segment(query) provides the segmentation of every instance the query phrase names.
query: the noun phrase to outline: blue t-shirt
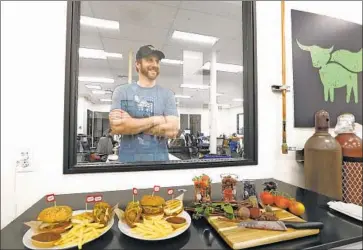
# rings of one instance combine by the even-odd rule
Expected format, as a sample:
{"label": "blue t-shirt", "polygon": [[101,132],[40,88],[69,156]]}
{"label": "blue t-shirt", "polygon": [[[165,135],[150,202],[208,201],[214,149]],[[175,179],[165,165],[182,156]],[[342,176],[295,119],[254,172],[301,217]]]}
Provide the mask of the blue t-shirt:
{"label": "blue t-shirt", "polygon": [[[174,94],[171,90],[156,85],[150,88],[144,88],[135,83],[117,86],[113,93],[111,111],[114,109],[121,109],[127,112],[132,118],[145,118],[155,116],[178,116]],[[165,161],[169,160],[167,145],[167,139],[152,135],[141,133],[134,135],[122,135],[119,150],[119,161],[124,162],[149,161]]]}

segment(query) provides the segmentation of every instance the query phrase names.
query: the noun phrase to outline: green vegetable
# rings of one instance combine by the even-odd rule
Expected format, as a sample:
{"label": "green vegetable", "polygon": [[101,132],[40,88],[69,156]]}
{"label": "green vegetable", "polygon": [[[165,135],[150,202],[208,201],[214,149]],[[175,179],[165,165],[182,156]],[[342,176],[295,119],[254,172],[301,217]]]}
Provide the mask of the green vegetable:
{"label": "green vegetable", "polygon": [[232,205],[230,204],[222,203],[218,202],[220,203],[194,203],[194,208],[193,219],[198,219],[202,217],[206,217],[210,216],[211,213],[222,213],[228,218],[233,219],[235,218],[234,213],[234,209]]}
{"label": "green vegetable", "polygon": [[234,219],[234,212],[233,207],[229,204],[224,204],[223,209],[226,215],[226,217],[232,219],[230,218]]}

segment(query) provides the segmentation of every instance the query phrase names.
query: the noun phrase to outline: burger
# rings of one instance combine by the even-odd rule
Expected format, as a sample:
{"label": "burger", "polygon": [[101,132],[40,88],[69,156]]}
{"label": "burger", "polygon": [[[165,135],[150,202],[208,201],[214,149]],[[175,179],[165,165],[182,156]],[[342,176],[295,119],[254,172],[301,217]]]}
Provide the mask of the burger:
{"label": "burger", "polygon": [[52,206],[54,207],[49,207],[42,210],[39,214],[37,218],[38,222],[40,222],[35,230],[39,233],[51,233],[60,234],[65,232],[71,228],[72,226],[71,220],[72,214],[72,208],[68,206]]}
{"label": "burger", "polygon": [[142,209],[142,217],[145,219],[162,219],[164,216],[164,208],[165,202],[164,198],[163,198],[159,196],[146,195],[145,194],[140,201],[140,205]]}
{"label": "burger", "polygon": [[165,215],[170,216],[175,216],[181,213],[184,209],[183,202],[181,200],[177,199],[171,199],[173,200],[168,200],[165,205],[164,210]]}

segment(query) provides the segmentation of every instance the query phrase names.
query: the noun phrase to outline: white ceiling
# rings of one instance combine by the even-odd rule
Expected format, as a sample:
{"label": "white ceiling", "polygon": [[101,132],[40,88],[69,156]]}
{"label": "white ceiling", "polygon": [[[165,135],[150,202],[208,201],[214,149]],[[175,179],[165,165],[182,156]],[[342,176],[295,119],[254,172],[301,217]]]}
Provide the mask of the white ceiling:
{"label": "white ceiling", "polygon": [[[81,1],[81,15],[91,17],[109,20],[118,21],[120,26],[119,30],[104,29],[81,25],[80,48],[99,49],[112,53],[119,53],[123,54],[123,59],[90,59],[80,58],[79,76],[105,77],[114,79],[116,83],[108,84],[101,84],[103,90],[112,90],[117,86],[128,82],[128,55],[130,48],[133,52],[133,80],[137,80],[137,74],[134,68],[135,53],[141,45],[151,44],[163,51],[167,59],[182,60],[184,50],[203,52],[203,62],[210,61],[211,46],[178,41],[170,38],[174,30],[218,37],[219,41],[213,47],[217,52],[217,62],[242,65],[242,2],[224,1]],[[183,65],[170,65],[162,64],[157,83],[173,90],[175,94],[186,95],[191,95],[192,99],[178,99],[179,105],[183,107],[193,107],[198,108],[209,102],[209,90],[193,90],[179,87],[183,80]],[[233,73],[217,71],[217,92],[222,94],[216,101],[221,104],[228,104],[241,107],[242,103],[231,100],[235,98],[242,98],[242,73]],[[88,82],[79,82],[79,95],[84,96],[96,104],[101,104],[100,99],[110,98],[110,95],[93,95],[90,89],[83,86]],[[209,85],[209,74],[203,76],[203,83]]]}

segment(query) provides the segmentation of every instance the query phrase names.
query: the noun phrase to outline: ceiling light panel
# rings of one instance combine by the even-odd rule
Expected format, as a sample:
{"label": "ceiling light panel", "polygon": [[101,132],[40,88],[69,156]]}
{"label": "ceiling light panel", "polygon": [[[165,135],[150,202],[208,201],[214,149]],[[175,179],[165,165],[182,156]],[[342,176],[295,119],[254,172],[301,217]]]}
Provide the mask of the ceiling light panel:
{"label": "ceiling light panel", "polygon": [[115,80],[111,78],[97,77],[91,77],[79,76],[78,79],[80,82],[87,82],[104,83],[114,83],[115,81]]}
{"label": "ceiling light panel", "polygon": [[[238,73],[243,71],[243,66],[239,65],[232,64],[216,63],[216,70],[219,71],[229,72],[234,73]],[[202,69],[206,70],[210,70],[211,64],[212,63],[208,62],[203,65]]]}
{"label": "ceiling light panel", "polygon": [[198,89],[204,90],[209,89],[209,85],[193,84],[181,84],[180,87],[183,88]]}
{"label": "ceiling light panel", "polygon": [[219,40],[219,38],[210,36],[200,35],[202,34],[184,32],[175,30],[172,35],[172,39],[181,40],[185,41],[198,43],[202,44],[206,44],[213,45]]}
{"label": "ceiling light panel", "polygon": [[112,102],[112,99],[100,99],[101,102]]}
{"label": "ceiling light panel", "polygon": [[123,58],[122,54],[118,53],[112,53],[106,52],[103,50],[92,49],[84,48],[79,48],[79,56],[80,58],[97,59],[103,59],[105,60],[109,58],[118,58],[122,59]]}
{"label": "ceiling light panel", "polygon": [[85,87],[91,89],[101,90],[101,86],[97,85],[90,85],[86,84]]}
{"label": "ceiling light panel", "polygon": [[92,93],[96,95],[99,95],[112,94],[112,92],[107,90],[108,91],[102,90],[93,90]]}
{"label": "ceiling light panel", "polygon": [[85,16],[81,16],[80,19],[80,24],[82,25],[100,28],[106,29],[119,30],[119,23],[118,21],[114,21],[102,19],[99,19]]}
{"label": "ceiling light panel", "polygon": [[175,95],[175,99],[176,98],[188,99],[192,97],[191,96],[183,95]]}
{"label": "ceiling light panel", "polygon": [[162,58],[161,63],[165,64],[178,65],[182,65],[183,63],[183,61],[179,60],[167,59],[163,59]]}
{"label": "ceiling light panel", "polygon": [[232,100],[232,101],[239,102],[243,102],[243,99],[239,98],[235,98],[233,99]]}

